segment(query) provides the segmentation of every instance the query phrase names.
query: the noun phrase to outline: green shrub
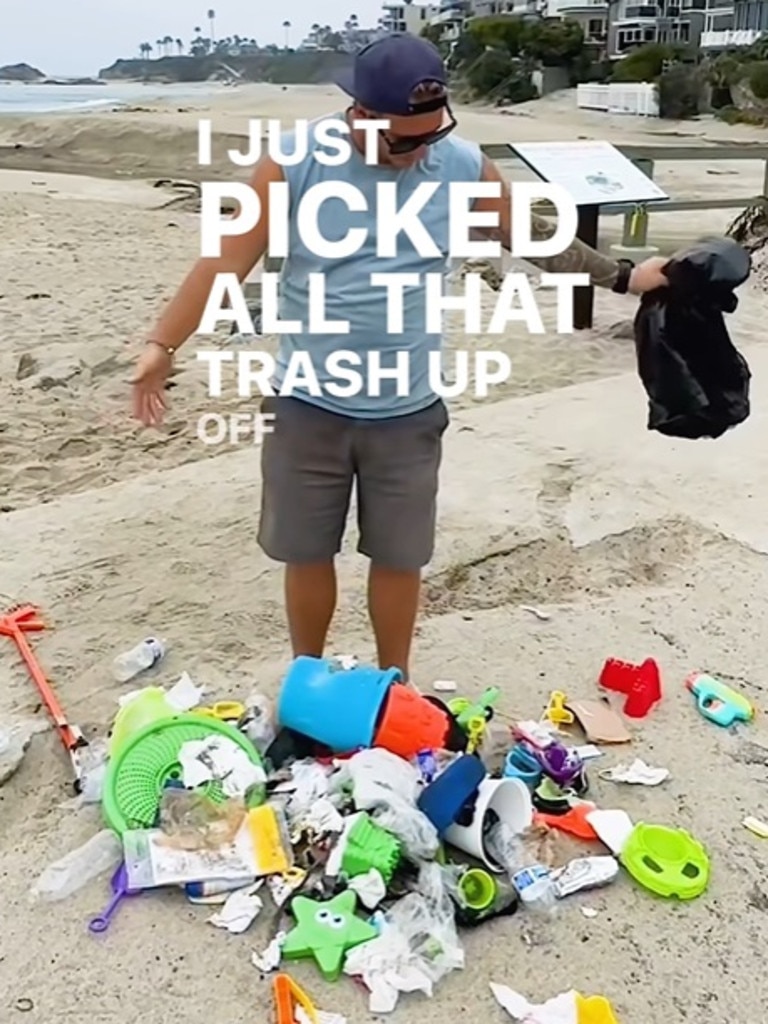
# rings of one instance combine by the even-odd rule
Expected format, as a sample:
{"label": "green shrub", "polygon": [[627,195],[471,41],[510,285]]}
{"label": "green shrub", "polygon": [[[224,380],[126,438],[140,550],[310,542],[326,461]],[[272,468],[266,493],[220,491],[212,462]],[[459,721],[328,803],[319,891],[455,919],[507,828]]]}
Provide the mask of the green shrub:
{"label": "green shrub", "polygon": [[520,17],[506,16],[476,18],[469,22],[467,32],[481,48],[490,47],[494,49],[506,50],[509,56],[514,57],[519,55],[522,49],[526,28],[525,22]]}
{"label": "green shrub", "polygon": [[665,62],[676,61],[688,56],[688,50],[683,47],[657,43],[642,46],[633,51],[616,63],[611,80],[618,82],[652,82],[657,80],[662,72]]}
{"label": "green shrub", "polygon": [[756,126],[765,127],[766,123],[766,117],[754,111],[741,110],[732,105],[717,109],[716,114],[717,118],[730,125],[739,124],[744,124]]}
{"label": "green shrub", "polygon": [[511,59],[508,54],[500,50],[488,50],[467,69],[465,78],[468,85],[475,96],[494,100],[498,103],[505,102],[518,103],[537,98],[538,92],[531,80],[530,72],[523,62]]}
{"label": "green shrub", "polygon": [[481,95],[486,95],[496,89],[507,78],[512,74],[513,64],[510,55],[500,50],[487,50],[466,70],[466,80],[471,89]]}
{"label": "green shrub", "polygon": [[748,83],[752,92],[757,99],[764,100],[768,99],[768,61],[755,62],[749,69],[748,76]]}
{"label": "green shrub", "polygon": [[468,66],[481,57],[485,50],[484,45],[478,40],[476,36],[468,31],[462,31],[451,51],[448,63],[450,68],[455,69]]}
{"label": "green shrub", "polygon": [[658,87],[659,115],[663,118],[679,120],[695,117],[700,113],[702,90],[702,80],[697,68],[687,65],[677,64],[659,76]]}
{"label": "green shrub", "polygon": [[551,18],[525,23],[522,38],[522,48],[526,55],[541,62],[545,66],[568,66],[582,54],[584,46],[584,34],[580,24],[572,20]]}

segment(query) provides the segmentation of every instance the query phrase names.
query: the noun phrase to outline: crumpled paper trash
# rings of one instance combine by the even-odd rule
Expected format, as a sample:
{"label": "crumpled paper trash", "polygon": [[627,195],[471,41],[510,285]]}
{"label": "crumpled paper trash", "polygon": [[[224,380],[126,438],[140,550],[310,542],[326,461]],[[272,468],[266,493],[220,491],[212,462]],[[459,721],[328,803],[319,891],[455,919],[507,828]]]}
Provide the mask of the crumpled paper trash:
{"label": "crumpled paper trash", "polygon": [[264,880],[260,880],[256,885],[232,892],[219,911],[209,918],[209,922],[216,927],[225,929],[231,934],[242,934],[247,930],[259,914],[263,908],[263,902],[256,893]]}
{"label": "crumpled paper trash", "polygon": [[267,782],[265,772],[260,766],[253,764],[245,751],[232,740],[224,736],[213,735],[201,741],[188,741],[182,747],[179,753],[179,762],[182,768],[184,786],[188,789],[195,789],[213,780],[218,780],[221,784],[225,796],[235,798],[244,796],[251,787]]}
{"label": "crumpled paper trash", "polygon": [[276,970],[280,964],[282,957],[282,946],[285,940],[286,934],[283,932],[279,932],[264,951],[260,953],[253,951],[251,959],[252,965],[263,974],[268,974]]}
{"label": "crumpled paper trash", "polygon": [[431,998],[433,991],[433,982],[410,949],[407,939],[396,929],[389,927],[380,936],[353,949],[347,955],[343,971],[348,975],[361,978],[369,991],[369,1009],[372,1014],[390,1013],[395,1009],[401,993],[421,992]]}
{"label": "crumpled paper trash", "polygon": [[669,778],[670,774],[668,769],[650,767],[642,759],[637,758],[629,765],[622,764],[599,771],[599,777],[604,780],[652,787],[660,784]]}
{"label": "crumpled paper trash", "polygon": [[287,818],[292,829],[303,827],[305,815],[309,814],[317,803],[327,799],[329,788],[329,770],[316,761],[304,760],[291,765],[291,780],[277,784],[273,791],[276,795],[287,794],[289,798],[285,808]]}
{"label": "crumpled paper trash", "polygon": [[313,803],[312,807],[307,810],[301,817],[301,825],[306,829],[320,835],[331,833],[340,833],[344,831],[345,822],[343,817],[330,800],[321,798]]}
{"label": "crumpled paper trash", "polygon": [[522,1024],[619,1024],[610,1004],[604,997],[599,996],[585,997],[574,990],[559,995],[542,1004],[532,1004],[520,994],[506,986],[491,983],[490,988],[499,1005],[515,1020]]}
{"label": "crumpled paper trash", "polygon": [[347,882],[347,887],[355,892],[363,906],[370,910],[374,910],[384,899],[386,895],[386,884],[381,874],[375,867],[367,872],[352,878]]}

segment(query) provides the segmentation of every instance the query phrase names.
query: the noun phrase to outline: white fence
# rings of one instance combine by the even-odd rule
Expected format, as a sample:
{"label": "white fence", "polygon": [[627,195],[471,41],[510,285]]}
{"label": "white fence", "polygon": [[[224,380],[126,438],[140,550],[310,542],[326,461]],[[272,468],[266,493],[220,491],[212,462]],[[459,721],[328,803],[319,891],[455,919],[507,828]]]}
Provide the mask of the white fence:
{"label": "white fence", "polygon": [[581,84],[577,86],[577,104],[579,108],[597,110],[617,114],[628,114],[638,116],[659,117],[658,97],[656,86],[650,83],[609,83],[607,84]]}

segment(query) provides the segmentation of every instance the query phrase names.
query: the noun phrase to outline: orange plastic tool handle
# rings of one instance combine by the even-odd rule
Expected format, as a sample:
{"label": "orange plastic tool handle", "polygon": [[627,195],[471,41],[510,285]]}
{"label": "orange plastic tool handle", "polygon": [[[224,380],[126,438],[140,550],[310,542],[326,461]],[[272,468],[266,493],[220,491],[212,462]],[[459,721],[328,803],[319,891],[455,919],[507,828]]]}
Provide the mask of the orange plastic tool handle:
{"label": "orange plastic tool handle", "polygon": [[47,680],[41,667],[24,634],[29,631],[42,631],[45,626],[34,607],[28,605],[19,608],[0,618],[0,634],[12,638],[56,726],[67,749],[74,750],[80,745],[79,737],[71,727],[54,691]]}
{"label": "orange plastic tool handle", "polygon": [[277,1017],[276,1024],[296,1024],[294,1009],[296,1003],[303,1008],[312,1024],[318,1024],[317,1011],[309,998],[303,991],[288,975],[278,974],[274,980],[274,993]]}

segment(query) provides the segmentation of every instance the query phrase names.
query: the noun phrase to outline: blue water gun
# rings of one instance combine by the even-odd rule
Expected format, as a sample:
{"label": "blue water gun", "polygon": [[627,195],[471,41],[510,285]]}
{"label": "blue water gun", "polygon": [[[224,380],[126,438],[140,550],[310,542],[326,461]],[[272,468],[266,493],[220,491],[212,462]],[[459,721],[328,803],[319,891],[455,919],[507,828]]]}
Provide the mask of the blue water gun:
{"label": "blue water gun", "polygon": [[740,694],[713,677],[703,673],[695,672],[685,680],[685,686],[696,697],[698,710],[707,719],[722,727],[731,727],[736,721],[749,722],[754,716],[754,708],[748,700]]}

